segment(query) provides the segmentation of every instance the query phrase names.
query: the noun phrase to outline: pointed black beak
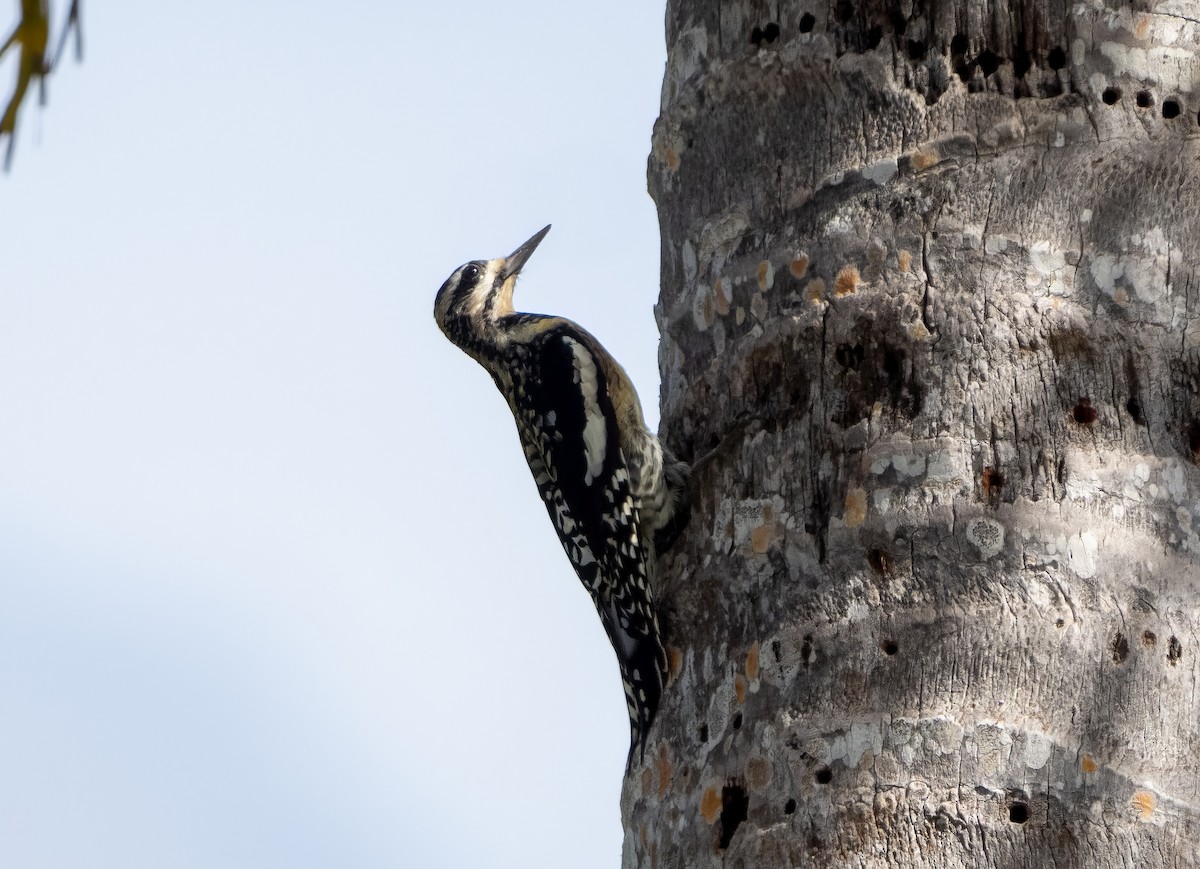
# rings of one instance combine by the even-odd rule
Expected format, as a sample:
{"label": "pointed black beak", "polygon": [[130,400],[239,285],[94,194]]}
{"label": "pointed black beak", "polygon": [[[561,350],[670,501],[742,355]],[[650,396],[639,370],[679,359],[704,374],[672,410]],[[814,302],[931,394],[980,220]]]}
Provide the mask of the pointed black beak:
{"label": "pointed black beak", "polygon": [[549,231],[551,226],[547,225],[515,250],[506,260],[505,265],[501,273],[502,280],[506,280],[511,277],[517,275],[539,244]]}

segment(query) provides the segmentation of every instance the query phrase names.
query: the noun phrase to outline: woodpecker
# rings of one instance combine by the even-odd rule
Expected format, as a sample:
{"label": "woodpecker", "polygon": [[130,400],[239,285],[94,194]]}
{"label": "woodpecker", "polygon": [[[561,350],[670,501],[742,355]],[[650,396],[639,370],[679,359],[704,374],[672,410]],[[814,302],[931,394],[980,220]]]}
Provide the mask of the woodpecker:
{"label": "woodpecker", "polygon": [[514,311],[513,294],[518,274],[551,227],[546,226],[505,258],[471,261],[455,270],[436,293],[434,318],[447,338],[486,369],[509,404],[524,453],[544,505],[578,577],[590,595],[618,659],[630,719],[631,743],[625,771],[630,769],[636,752],[644,762],[646,741],[668,676],[668,666],[653,597],[656,556],[672,544],[686,523],[689,466],[672,455],[646,427],[638,395],[624,370],[591,333],[567,318]]}

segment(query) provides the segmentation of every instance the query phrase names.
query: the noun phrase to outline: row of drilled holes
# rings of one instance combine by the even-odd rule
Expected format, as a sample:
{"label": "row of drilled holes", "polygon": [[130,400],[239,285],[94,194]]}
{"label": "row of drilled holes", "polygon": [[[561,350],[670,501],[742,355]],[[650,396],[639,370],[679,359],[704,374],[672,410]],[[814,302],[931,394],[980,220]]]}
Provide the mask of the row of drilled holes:
{"label": "row of drilled holes", "polygon": [[[1029,809],[1028,804],[1020,800],[1014,800],[1009,807],[1009,820],[1016,824],[1025,824],[1029,818]],[[828,784],[832,779],[832,772],[829,767],[823,767],[813,776],[819,784]],[[784,814],[790,815],[795,813],[797,806],[795,798],[789,798],[784,805]]]}
{"label": "row of drilled holes", "polygon": [[[995,72],[1003,62],[999,55],[990,50],[986,50],[969,63],[959,63],[956,67],[956,73],[964,80],[970,77],[970,68],[977,64],[987,77]],[[756,46],[773,43],[781,34],[779,25],[772,21],[761,27],[754,27],[751,34],[751,42]],[[1047,62],[1050,69],[1058,71],[1066,66],[1067,58],[1063,47],[1055,46],[1050,49],[1047,55]],[[923,60],[927,52],[926,42],[909,39],[905,45],[909,58],[915,61]],[[969,48],[968,38],[961,33],[951,39],[950,51],[952,56],[964,56]],[[1174,99],[1166,99],[1162,105],[1162,116],[1166,119],[1174,119],[1182,113],[1180,103]],[[1014,59],[1014,73],[1020,79],[1033,63],[1027,52]],[[1113,105],[1121,99],[1122,91],[1119,87],[1112,86],[1103,91],[1102,98],[1107,105]],[[1154,104],[1154,98],[1149,90],[1141,90],[1136,93],[1136,103],[1139,108],[1148,108]],[[803,33],[811,32],[815,24],[815,17],[807,12],[800,21],[799,30]],[[868,47],[874,49],[882,39],[882,28],[876,26],[868,35]],[[1200,113],[1196,118],[1200,124]]]}
{"label": "row of drilled holes", "polygon": [[[1162,116],[1166,119],[1173,119],[1179,116],[1181,112],[1180,103],[1175,99],[1165,99],[1162,104]],[[1111,85],[1102,92],[1102,101],[1106,104],[1111,106],[1120,101],[1123,95],[1121,88]],[[1152,107],[1155,101],[1152,93],[1147,90],[1141,90],[1136,93],[1135,100],[1137,107],[1143,109]],[[1197,121],[1200,122],[1200,115],[1198,115]]]}
{"label": "row of drilled holes", "polygon": [[[1025,824],[1029,818],[1029,808],[1027,803],[1020,799],[1014,799],[1009,805],[1009,820],[1017,824]],[[1112,645],[1115,663],[1123,663],[1128,654],[1128,642],[1119,631]],[[1167,659],[1172,666],[1176,665],[1182,656],[1182,645],[1175,636],[1170,636]],[[833,770],[828,766],[822,766],[814,772],[814,781],[820,785],[831,784],[833,777]],[[1157,643],[1157,636],[1153,631],[1145,630],[1142,636],[1143,646],[1154,647]],[[898,650],[897,643],[889,640],[880,644],[887,655],[894,655]],[[797,810],[796,800],[789,798],[784,805],[784,814],[791,815]],[[707,740],[707,724],[702,728],[702,742]],[[735,723],[735,728],[740,728],[742,715],[738,713]],[[1064,620],[1060,618],[1057,622],[1058,627],[1064,627]],[[980,793],[986,795],[986,791],[980,789]]]}

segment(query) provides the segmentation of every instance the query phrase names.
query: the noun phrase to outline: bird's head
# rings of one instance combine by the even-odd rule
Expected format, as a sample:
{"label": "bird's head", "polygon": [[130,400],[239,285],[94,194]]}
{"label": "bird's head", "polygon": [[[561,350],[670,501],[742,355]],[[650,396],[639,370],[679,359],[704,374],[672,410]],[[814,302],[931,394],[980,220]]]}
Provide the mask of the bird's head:
{"label": "bird's head", "polygon": [[438,291],[435,301],[434,316],[438,325],[451,341],[460,347],[469,350],[497,337],[497,322],[503,317],[514,312],[512,297],[519,272],[550,229],[548,224],[507,257],[484,261],[471,261],[456,269]]}

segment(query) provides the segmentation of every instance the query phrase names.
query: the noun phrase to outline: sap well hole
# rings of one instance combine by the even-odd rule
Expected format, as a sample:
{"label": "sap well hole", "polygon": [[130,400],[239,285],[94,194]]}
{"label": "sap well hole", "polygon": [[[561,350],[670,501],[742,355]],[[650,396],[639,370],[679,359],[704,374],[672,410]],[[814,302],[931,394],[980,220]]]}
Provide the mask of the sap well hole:
{"label": "sap well hole", "polygon": [[1090,425],[1096,421],[1098,414],[1097,410],[1091,405],[1090,399],[1086,397],[1081,397],[1073,410],[1073,416],[1076,422],[1082,425]]}
{"label": "sap well hole", "polygon": [[739,825],[747,819],[749,799],[747,794],[743,787],[735,783],[731,783],[724,786],[722,790],[722,809],[720,819],[720,834],[719,847],[722,851],[728,847]]}

